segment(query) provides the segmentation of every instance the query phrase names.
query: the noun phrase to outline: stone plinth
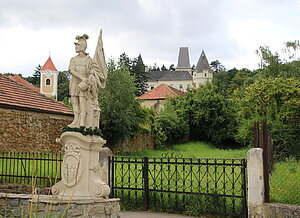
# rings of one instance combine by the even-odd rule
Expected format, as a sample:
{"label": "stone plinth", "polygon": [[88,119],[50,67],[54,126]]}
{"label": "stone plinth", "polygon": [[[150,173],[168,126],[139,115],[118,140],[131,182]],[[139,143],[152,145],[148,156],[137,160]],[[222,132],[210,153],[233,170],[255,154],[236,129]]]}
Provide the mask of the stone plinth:
{"label": "stone plinth", "polygon": [[102,181],[100,175],[101,174],[99,160],[99,153],[106,141],[99,136],[91,136],[89,135],[85,136],[77,132],[64,132],[58,140],[56,141],[62,144],[65,152],[62,167],[62,180],[54,185],[52,188],[52,193],[57,199],[64,200],[97,200],[109,197],[110,191],[109,186]]}
{"label": "stone plinth", "polygon": [[113,218],[119,218],[120,207],[119,206],[119,199],[108,199],[86,200],[66,201],[68,200],[58,200],[55,196],[43,195],[19,194],[14,194],[0,193],[0,217],[67,217],[90,217]]}

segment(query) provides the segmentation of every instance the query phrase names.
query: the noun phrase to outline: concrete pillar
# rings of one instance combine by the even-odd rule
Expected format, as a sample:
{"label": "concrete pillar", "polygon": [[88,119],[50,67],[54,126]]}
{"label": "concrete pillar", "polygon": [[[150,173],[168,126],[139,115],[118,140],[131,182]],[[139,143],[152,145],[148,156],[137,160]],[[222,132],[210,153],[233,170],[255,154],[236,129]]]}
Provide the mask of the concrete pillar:
{"label": "concrete pillar", "polygon": [[248,182],[248,210],[249,216],[247,217],[255,217],[251,215],[258,214],[256,213],[261,214],[262,211],[256,211],[258,210],[262,210],[262,206],[264,202],[264,191],[263,170],[263,150],[260,148],[253,148],[248,151],[247,156],[247,160]]}

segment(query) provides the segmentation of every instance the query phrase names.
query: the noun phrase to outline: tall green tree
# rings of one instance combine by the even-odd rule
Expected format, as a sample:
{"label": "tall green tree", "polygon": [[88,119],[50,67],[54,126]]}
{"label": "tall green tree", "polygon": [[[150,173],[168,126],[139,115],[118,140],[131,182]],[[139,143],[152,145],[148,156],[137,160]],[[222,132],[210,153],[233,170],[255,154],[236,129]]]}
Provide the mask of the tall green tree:
{"label": "tall green tree", "polygon": [[277,157],[287,157],[293,155],[300,159],[300,149],[298,148],[299,140],[292,138],[296,135],[300,135],[300,82],[298,78],[270,77],[268,78],[260,78],[250,85],[247,88],[237,95],[236,100],[238,107],[237,114],[240,124],[239,130],[237,135],[237,139],[246,144],[251,144],[253,139],[253,121],[257,120],[268,119],[269,127],[271,131],[274,144],[273,147]]}
{"label": "tall green tree", "polygon": [[103,131],[104,137],[108,142],[108,144],[112,145],[118,142],[129,138],[135,135],[139,129],[140,124],[144,122],[144,118],[145,114],[141,107],[139,102],[136,98],[136,89],[134,81],[135,79],[131,74],[128,68],[124,64],[118,65],[112,59],[108,63],[108,76],[106,85],[105,89],[101,90],[99,97],[99,102],[101,110],[100,127]]}
{"label": "tall green tree", "polygon": [[215,73],[225,72],[226,70],[226,69],[221,63],[219,60],[215,60],[214,62],[213,60],[210,64],[212,71]]}
{"label": "tall green tree", "polygon": [[41,78],[40,69],[43,67],[39,64],[34,71],[33,76],[30,76],[26,78],[23,79],[27,80],[30,83],[34,85],[36,87],[40,87],[40,76]]}
{"label": "tall green tree", "polygon": [[137,89],[136,94],[138,97],[146,92],[147,92],[148,85],[147,83],[148,79],[147,74],[145,71],[145,66],[142,59],[141,55],[139,55],[137,59],[137,60],[133,66],[133,75],[135,79],[135,84]]}

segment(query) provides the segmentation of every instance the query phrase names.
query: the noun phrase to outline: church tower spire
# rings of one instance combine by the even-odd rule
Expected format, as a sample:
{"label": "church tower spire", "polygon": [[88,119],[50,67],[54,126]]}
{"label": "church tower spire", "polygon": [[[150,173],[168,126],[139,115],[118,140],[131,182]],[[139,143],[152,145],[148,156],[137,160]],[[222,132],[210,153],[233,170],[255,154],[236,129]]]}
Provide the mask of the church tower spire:
{"label": "church tower spire", "polygon": [[44,94],[49,97],[54,97],[56,100],[57,98],[58,80],[58,72],[56,68],[53,63],[52,59],[51,58],[49,54],[49,57],[43,66],[40,71],[41,75],[40,84],[40,92]]}

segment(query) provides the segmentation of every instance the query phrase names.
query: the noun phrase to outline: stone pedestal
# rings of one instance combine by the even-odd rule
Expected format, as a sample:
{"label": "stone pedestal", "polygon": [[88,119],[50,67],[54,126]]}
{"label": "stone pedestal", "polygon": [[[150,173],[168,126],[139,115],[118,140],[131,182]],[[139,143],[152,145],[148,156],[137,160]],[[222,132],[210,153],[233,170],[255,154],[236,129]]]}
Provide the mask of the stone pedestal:
{"label": "stone pedestal", "polygon": [[52,188],[52,194],[61,200],[94,200],[108,198],[110,192],[110,188],[105,182],[100,179],[100,174],[99,153],[106,141],[99,136],[91,136],[89,135],[85,136],[77,132],[64,132],[58,140],[57,138],[57,142],[63,145],[65,153],[62,166],[62,180],[54,185]]}

